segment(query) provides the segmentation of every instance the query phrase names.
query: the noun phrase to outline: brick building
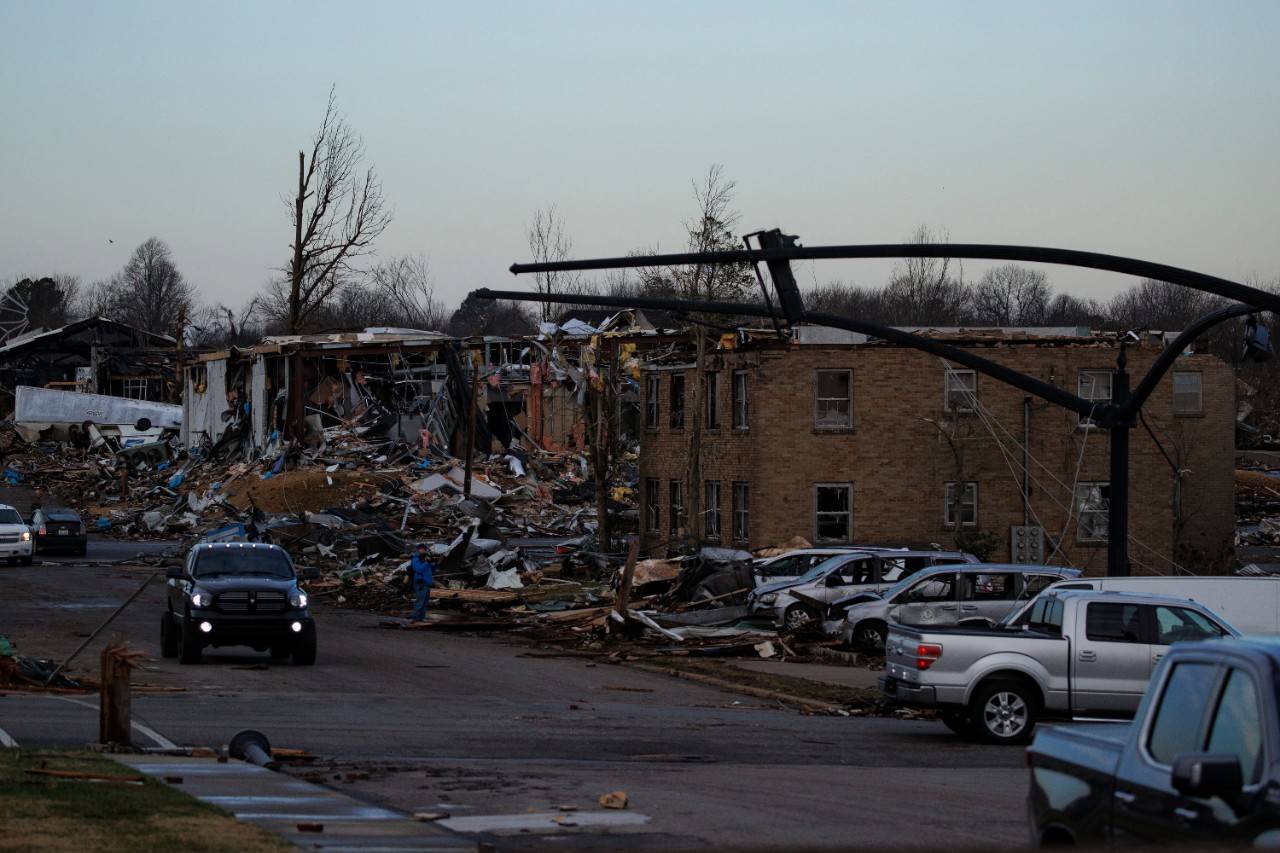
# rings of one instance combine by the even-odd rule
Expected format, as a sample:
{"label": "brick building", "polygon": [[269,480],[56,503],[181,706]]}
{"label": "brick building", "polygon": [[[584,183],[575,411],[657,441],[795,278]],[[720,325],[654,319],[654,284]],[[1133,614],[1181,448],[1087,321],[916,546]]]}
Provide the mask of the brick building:
{"label": "brick building", "polygon": [[[1034,555],[1037,541],[1050,562],[1105,572],[1109,450],[1107,433],[1068,411],[992,379],[907,347],[847,338],[839,343],[752,341],[717,351],[704,377],[695,377],[690,363],[648,366],[641,380],[641,530],[647,554],[695,541],[754,548],[782,543],[797,535],[816,543],[986,545],[994,561]],[[1143,412],[1157,443],[1140,423],[1131,434],[1131,552],[1134,574],[1174,572],[1173,562],[1203,572],[1229,559],[1233,538],[1234,373],[1213,355],[1183,355],[1148,401]],[[1119,344],[1114,339],[1056,330],[1052,332],[936,334],[1000,363],[1089,398],[1107,401]],[[1158,335],[1126,350],[1134,384],[1160,352],[1163,342]],[[702,423],[702,483],[687,483],[689,436],[694,417]],[[700,518],[685,518],[690,486],[700,489]],[[694,411],[694,381],[707,382],[704,411]],[[1031,552],[1011,555],[1016,526],[1020,543],[1030,537]]]}

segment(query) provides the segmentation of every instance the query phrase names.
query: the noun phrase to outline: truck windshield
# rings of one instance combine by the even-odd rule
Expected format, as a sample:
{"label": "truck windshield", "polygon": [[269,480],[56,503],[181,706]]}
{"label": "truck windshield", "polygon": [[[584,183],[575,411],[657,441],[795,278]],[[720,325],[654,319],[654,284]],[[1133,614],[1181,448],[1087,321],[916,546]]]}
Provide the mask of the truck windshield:
{"label": "truck windshield", "polygon": [[197,578],[207,578],[223,575],[256,575],[288,579],[294,576],[289,559],[283,552],[272,549],[258,549],[220,548],[200,554],[193,569],[193,576]]}
{"label": "truck windshield", "polygon": [[17,525],[24,524],[22,517],[17,511],[11,508],[0,509],[0,524],[13,524]]}

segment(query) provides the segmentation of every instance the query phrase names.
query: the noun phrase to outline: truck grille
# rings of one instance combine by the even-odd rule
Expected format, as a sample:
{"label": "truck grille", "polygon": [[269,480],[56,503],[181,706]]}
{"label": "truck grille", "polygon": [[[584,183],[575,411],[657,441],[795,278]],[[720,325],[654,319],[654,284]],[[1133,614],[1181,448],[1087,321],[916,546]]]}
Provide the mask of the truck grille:
{"label": "truck grille", "polygon": [[286,595],[278,591],[265,590],[256,592],[240,591],[235,591],[223,593],[217,596],[217,606],[220,611],[231,613],[264,612],[280,612],[286,609],[287,599]]}
{"label": "truck grille", "polygon": [[0,534],[0,543],[7,544],[17,543],[19,540],[19,534]]}

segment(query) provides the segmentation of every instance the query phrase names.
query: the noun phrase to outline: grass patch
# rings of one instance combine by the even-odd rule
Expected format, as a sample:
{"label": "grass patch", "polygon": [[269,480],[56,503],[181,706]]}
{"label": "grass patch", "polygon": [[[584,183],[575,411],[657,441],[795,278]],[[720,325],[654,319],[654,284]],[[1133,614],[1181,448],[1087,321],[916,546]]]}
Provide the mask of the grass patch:
{"label": "grass patch", "polygon": [[215,853],[275,853],[293,848],[281,839],[257,827],[238,822],[228,814],[148,777],[141,785],[71,780],[24,773],[29,769],[68,771],[115,776],[138,776],[137,771],[91,752],[0,748],[0,851],[120,851],[177,849]]}
{"label": "grass patch", "polygon": [[679,657],[644,660],[649,665],[708,676],[743,686],[773,691],[793,696],[854,708],[872,709],[881,703],[882,697],[877,688],[859,688],[822,682],[799,677],[770,673],[761,673],[736,667],[732,663]]}

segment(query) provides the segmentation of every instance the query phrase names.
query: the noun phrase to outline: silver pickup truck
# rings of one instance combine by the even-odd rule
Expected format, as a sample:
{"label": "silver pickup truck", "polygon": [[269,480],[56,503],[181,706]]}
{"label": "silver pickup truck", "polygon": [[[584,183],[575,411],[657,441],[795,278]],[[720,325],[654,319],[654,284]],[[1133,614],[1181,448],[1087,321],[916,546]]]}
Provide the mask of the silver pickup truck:
{"label": "silver pickup truck", "polygon": [[1040,717],[1129,716],[1137,709],[1152,672],[1172,643],[1238,635],[1237,631],[1207,608],[1186,599],[1131,593],[1090,591],[1066,591],[1040,595],[1026,624],[1017,629],[917,629],[897,624],[889,625],[885,675],[879,681],[883,693],[907,705],[940,709],[944,723],[958,734],[973,735],[991,743],[1026,743]]}

